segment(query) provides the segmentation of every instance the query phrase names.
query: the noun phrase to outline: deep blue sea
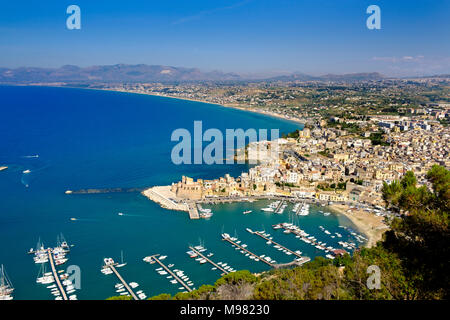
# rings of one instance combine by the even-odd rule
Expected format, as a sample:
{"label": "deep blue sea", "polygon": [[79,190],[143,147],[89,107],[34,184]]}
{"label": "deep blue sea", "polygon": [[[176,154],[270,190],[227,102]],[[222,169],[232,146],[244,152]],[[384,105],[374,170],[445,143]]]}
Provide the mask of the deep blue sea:
{"label": "deep blue sea", "polygon": [[[221,275],[208,264],[202,265],[185,255],[189,244],[197,245],[200,241],[214,254],[213,260],[226,262],[236,269],[246,269],[257,272],[269,269],[265,264],[248,259],[222,240],[220,234],[224,231],[237,236],[254,252],[268,255],[280,262],[290,262],[292,258],[265,244],[263,240],[246,232],[245,227],[270,232],[275,240],[294,250],[300,250],[312,258],[323,253],[289,235],[271,229],[272,224],[289,220],[290,206],[282,216],[259,211],[267,202],[221,204],[211,207],[215,215],[209,220],[190,221],[186,213],[165,210],[142,196],[139,192],[73,195],[66,195],[64,191],[91,188],[130,188],[169,184],[185,175],[197,178],[215,178],[228,173],[235,177],[249,168],[245,165],[173,165],[170,157],[172,148],[177,143],[169,140],[174,129],[181,128],[192,130],[194,120],[203,120],[203,129],[216,128],[223,130],[230,128],[278,129],[285,133],[301,128],[299,124],[275,118],[209,104],[143,95],[79,89],[36,87],[16,87],[0,86],[0,166],[8,166],[7,170],[0,172],[0,263],[4,265],[15,288],[14,299],[53,299],[49,289],[35,281],[40,269],[26,253],[40,239],[48,246],[56,245],[56,237],[61,231],[73,246],[67,265],[78,265],[81,269],[81,289],[76,292],[79,299],[104,299],[115,294],[114,284],[118,282],[114,275],[104,275],[99,271],[104,257],[112,257],[119,261],[122,250],[128,264],[119,270],[126,280],[138,282],[140,289],[150,296],[165,292],[173,294],[179,291],[177,286],[155,271],[156,267],[141,261],[146,256],[157,253],[168,256],[165,262],[185,271],[197,288],[203,284],[212,284]],[[313,207],[309,216],[299,218],[300,227],[331,245],[334,243],[317,227],[323,224],[328,230],[341,232],[347,240],[350,236],[339,225],[354,227],[346,218],[332,214],[326,217]],[[253,213],[242,215],[245,209],[252,209]]]}

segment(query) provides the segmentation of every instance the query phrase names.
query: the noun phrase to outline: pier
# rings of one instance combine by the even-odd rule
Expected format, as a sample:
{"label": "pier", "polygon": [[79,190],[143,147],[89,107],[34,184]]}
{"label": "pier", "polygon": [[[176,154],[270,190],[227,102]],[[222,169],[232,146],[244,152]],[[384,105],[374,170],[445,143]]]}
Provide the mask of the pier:
{"label": "pier", "polygon": [[223,240],[228,242],[246,252],[258,259],[260,261],[267,264],[268,265],[273,268],[275,267],[275,265],[267,261],[263,258],[241,246],[229,238],[227,237],[223,237]]}
{"label": "pier", "polygon": [[50,263],[51,268],[53,275],[54,278],[58,288],[62,296],[63,300],[69,300],[65,291],[61,283],[59,276],[57,272],[53,258],[52,250],[51,249],[47,249],[48,258]]}
{"label": "pier", "polygon": [[279,213],[279,211],[284,203],[286,201],[282,200],[274,211],[274,213]]}
{"label": "pier", "polygon": [[295,212],[296,215],[299,215],[300,211],[302,210],[303,204],[301,206],[300,204]]}
{"label": "pier", "polygon": [[178,282],[185,288],[186,288],[188,292],[191,292],[193,290],[182,280],[169,268],[156,257],[160,254],[156,254],[149,257],[156,262],[162,267]]}
{"label": "pier", "polygon": [[110,268],[127,290],[134,300],[140,300],[136,295],[128,284],[119,273],[115,267],[114,264],[108,264],[103,268]]}
{"label": "pier", "polygon": [[190,202],[188,203],[188,207],[189,215],[190,219],[199,219],[200,217],[198,211],[197,204],[194,202]]}
{"label": "pier", "polygon": [[223,272],[221,275],[228,274],[229,272],[220,266],[215,263],[210,259],[204,255],[194,248],[190,246],[189,245],[189,249],[190,249],[198,255],[204,259],[212,265]]}
{"label": "pier", "polygon": [[103,189],[89,189],[71,190],[67,190],[66,189],[65,194],[74,194],[72,195],[81,194],[94,194],[115,193],[125,193],[142,192],[146,189],[142,188],[105,188]]}
{"label": "pier", "polygon": [[301,256],[302,255],[298,253],[293,251],[282,245],[272,240],[265,236],[261,233],[257,231],[254,231],[253,234],[255,234],[264,239],[271,242],[272,243],[277,246],[278,246],[283,249],[287,251],[301,259],[305,259],[305,257]]}

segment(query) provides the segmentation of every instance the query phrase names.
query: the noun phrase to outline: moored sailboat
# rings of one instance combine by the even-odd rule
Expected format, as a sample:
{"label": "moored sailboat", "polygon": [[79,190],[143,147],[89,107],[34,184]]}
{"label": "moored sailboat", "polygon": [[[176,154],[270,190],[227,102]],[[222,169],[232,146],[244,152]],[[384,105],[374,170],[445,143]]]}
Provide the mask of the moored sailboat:
{"label": "moored sailboat", "polygon": [[13,286],[10,280],[7,275],[3,265],[1,265],[0,274],[0,300],[13,300],[12,293],[14,290]]}

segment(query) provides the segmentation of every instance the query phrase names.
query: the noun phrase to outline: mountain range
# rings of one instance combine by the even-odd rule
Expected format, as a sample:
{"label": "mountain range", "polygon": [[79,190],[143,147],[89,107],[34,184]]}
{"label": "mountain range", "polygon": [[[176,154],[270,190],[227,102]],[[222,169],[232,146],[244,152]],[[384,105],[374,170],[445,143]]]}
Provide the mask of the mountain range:
{"label": "mountain range", "polygon": [[[0,83],[26,83],[59,82],[161,82],[184,81],[234,81],[257,80],[248,75],[243,76],[236,73],[226,73],[219,71],[204,72],[196,68],[189,68],[155,65],[137,64],[139,65],[118,64],[114,65],[92,66],[84,68],[72,65],[66,65],[59,68],[50,68],[22,67],[13,69],[5,68],[0,68]],[[371,73],[356,73],[340,75],[330,74],[319,76],[315,76],[299,73],[270,77],[258,80],[273,81],[354,81],[379,80],[385,78],[381,74],[375,72]]]}

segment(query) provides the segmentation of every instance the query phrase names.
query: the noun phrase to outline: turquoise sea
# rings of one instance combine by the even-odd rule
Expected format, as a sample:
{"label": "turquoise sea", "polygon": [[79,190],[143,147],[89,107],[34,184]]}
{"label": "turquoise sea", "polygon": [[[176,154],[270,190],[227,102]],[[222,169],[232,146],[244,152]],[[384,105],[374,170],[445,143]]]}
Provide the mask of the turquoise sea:
{"label": "turquoise sea", "polygon": [[[150,296],[165,292],[174,294],[179,291],[177,285],[155,272],[155,266],[141,261],[146,256],[157,253],[168,256],[165,262],[185,271],[197,288],[203,284],[212,284],[221,275],[208,264],[201,265],[186,255],[189,244],[196,245],[201,241],[214,255],[213,260],[226,262],[236,269],[246,269],[257,272],[269,269],[267,265],[249,259],[221,240],[220,233],[225,232],[237,236],[254,252],[268,255],[280,262],[289,262],[293,258],[265,244],[264,240],[245,231],[246,227],[271,233],[275,240],[293,250],[300,250],[310,258],[323,253],[291,236],[270,228],[273,223],[290,221],[291,204],[282,216],[259,211],[267,202],[221,204],[211,207],[215,215],[209,220],[190,221],[186,213],[169,211],[148,200],[138,192],[76,195],[66,195],[63,191],[91,188],[130,188],[169,184],[185,175],[197,178],[214,178],[229,173],[235,177],[249,168],[245,165],[173,165],[169,156],[175,143],[170,141],[171,132],[178,128],[192,129],[194,120],[203,120],[203,129],[213,128],[274,129],[287,133],[302,127],[292,122],[214,105],[174,99],[133,94],[77,89],[37,87],[0,87],[0,166],[9,166],[7,170],[0,172],[0,263],[4,265],[15,288],[14,299],[54,299],[48,288],[35,282],[40,267],[25,253],[41,239],[48,247],[56,245],[56,237],[61,231],[73,246],[67,265],[78,265],[81,269],[81,289],[76,292],[79,299],[104,299],[115,294],[114,284],[118,282],[114,275],[104,275],[99,271],[104,257],[112,257],[119,261],[122,249],[127,265],[119,270],[126,280],[138,282],[140,289]],[[301,228],[333,246],[339,239],[331,239],[318,228],[320,224],[331,232],[340,232],[345,240],[352,239],[350,233],[338,225],[357,229],[344,217],[333,214],[326,217],[320,212],[323,208],[312,207],[310,216],[296,218]],[[249,215],[241,214],[246,209],[254,210]]]}

